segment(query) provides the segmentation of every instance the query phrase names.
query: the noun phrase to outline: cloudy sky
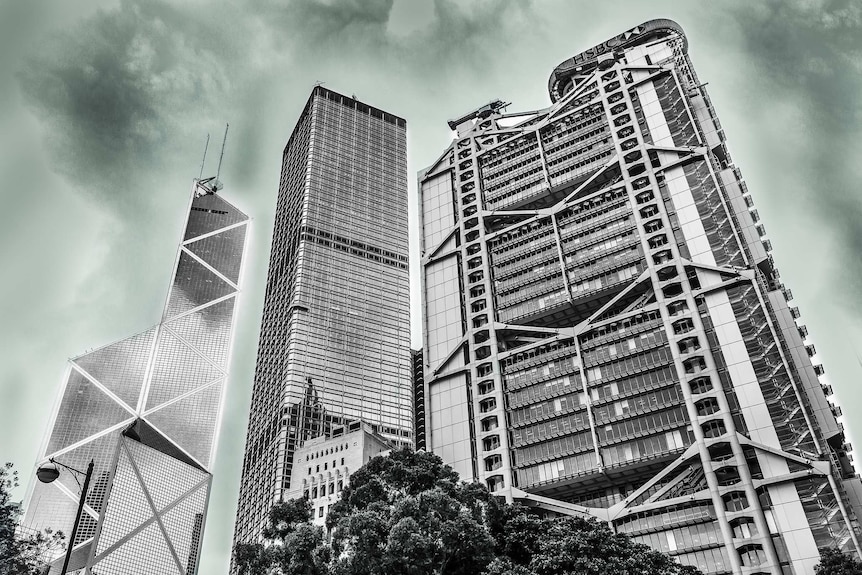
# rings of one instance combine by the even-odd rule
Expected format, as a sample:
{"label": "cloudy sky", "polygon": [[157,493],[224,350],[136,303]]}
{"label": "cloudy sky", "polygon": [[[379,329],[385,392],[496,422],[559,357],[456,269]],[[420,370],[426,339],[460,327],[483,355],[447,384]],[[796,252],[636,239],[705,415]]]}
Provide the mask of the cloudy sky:
{"label": "cloudy sky", "polygon": [[[548,106],[547,76],[560,61],[647,19],[672,17],[686,30],[695,67],[708,89],[728,137],[731,153],[747,180],[772,242],[784,282],[792,289],[850,425],[862,439],[862,204],[860,146],[862,139],[862,4],[855,1],[600,2],[596,1],[309,0],[244,2],[103,0],[64,2],[0,0],[0,395],[0,461],[13,461],[27,480],[68,358],[143,330],[157,321],[163,306],[192,178],[197,176],[206,134],[211,132],[217,150],[225,122],[231,123],[222,175],[225,196],[254,218],[225,416],[222,425],[201,573],[225,573],[228,560],[282,149],[316,81],[407,119],[411,189],[415,204],[415,172],[433,161],[448,143],[447,121],[496,97],[511,102],[510,112]],[[420,346],[418,316],[414,311],[413,346]],[[419,307],[418,278],[413,279],[413,308]],[[214,170],[217,154],[211,153],[206,174]]]}

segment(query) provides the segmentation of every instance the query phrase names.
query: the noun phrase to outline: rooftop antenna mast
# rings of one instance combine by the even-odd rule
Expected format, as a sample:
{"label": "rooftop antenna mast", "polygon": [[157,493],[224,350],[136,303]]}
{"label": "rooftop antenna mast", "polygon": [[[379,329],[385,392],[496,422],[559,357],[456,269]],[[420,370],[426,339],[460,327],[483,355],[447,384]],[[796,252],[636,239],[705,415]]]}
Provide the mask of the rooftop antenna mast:
{"label": "rooftop antenna mast", "polygon": [[219,180],[220,171],[224,154],[224,153],[229,126],[229,123],[226,123],[226,127],[224,135],[223,140],[218,166],[217,173],[213,186],[214,191],[217,191],[223,187],[223,186]]}
{"label": "rooftop antenna mast", "polygon": [[209,142],[210,138],[210,134],[208,133],[207,135],[203,157],[200,169],[199,180],[201,180],[205,162]]}

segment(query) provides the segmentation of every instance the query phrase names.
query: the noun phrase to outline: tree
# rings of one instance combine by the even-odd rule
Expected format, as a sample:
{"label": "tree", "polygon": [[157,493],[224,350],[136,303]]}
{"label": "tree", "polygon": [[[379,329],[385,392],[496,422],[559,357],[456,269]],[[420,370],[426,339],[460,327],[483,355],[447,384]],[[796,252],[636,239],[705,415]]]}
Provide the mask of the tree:
{"label": "tree", "polygon": [[16,532],[21,512],[20,505],[12,501],[10,490],[18,486],[18,476],[11,463],[7,463],[0,468],[0,575],[37,575],[41,573],[44,564],[42,559],[62,545],[63,536],[62,532],[53,533],[49,531],[38,533],[29,537],[17,537]]}
{"label": "tree", "polygon": [[681,565],[669,556],[637,543],[622,534],[614,534],[606,524],[580,517],[566,517],[545,521],[545,530],[526,566],[537,575],[599,575],[610,573],[633,575],[693,575],[700,572],[697,568]]}
{"label": "tree", "polygon": [[543,518],[523,506],[507,504],[479,484],[460,482],[457,473],[434,454],[403,449],[391,452],[388,457],[376,457],[352,475],[338,502],[332,505],[326,522],[333,538],[327,543],[320,528],[311,526],[310,504],[304,498],[279,504],[270,512],[270,525],[265,531],[266,545],[237,545],[234,557],[242,575],[304,574],[313,575],[380,575],[394,573],[409,575],[588,575],[610,573],[625,575],[693,575],[700,572],[695,568],[681,566],[671,558],[612,531],[603,523],[579,517]]}
{"label": "tree", "polygon": [[292,499],[274,506],[269,513],[269,524],[264,531],[265,544],[238,544],[234,550],[234,556],[240,575],[263,575],[273,573],[284,575],[328,575],[329,551],[324,542],[324,533],[322,528],[311,524],[311,503],[304,499]]}
{"label": "tree", "polygon": [[387,457],[376,457],[353,475],[339,502],[332,507],[326,523],[334,530],[332,546],[334,560],[332,567],[336,575],[374,575],[387,573],[457,575],[481,573],[494,557],[494,541],[487,527],[486,509],[496,504],[486,490],[477,485],[459,482],[457,473],[433,454],[402,449],[394,451]]}
{"label": "tree", "polygon": [[862,563],[854,557],[846,555],[836,548],[830,548],[821,551],[821,561],[815,568],[815,575],[862,575]]}

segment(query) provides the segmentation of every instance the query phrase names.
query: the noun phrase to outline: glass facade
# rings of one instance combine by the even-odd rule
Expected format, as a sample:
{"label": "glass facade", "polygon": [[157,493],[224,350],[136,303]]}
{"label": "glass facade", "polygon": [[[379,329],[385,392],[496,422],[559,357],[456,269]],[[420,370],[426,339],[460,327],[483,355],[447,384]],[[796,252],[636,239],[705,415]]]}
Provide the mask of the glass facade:
{"label": "glass facade", "polygon": [[859,553],[857,510],[862,485],[850,465],[842,431],[818,375],[789,291],[780,282],[751,195],[728,154],[718,119],[687,54],[687,40],[677,23],[655,19],[560,63],[548,82],[553,105],[536,113],[503,113],[504,102],[493,102],[449,124],[458,136],[436,163],[420,175],[423,266],[427,446],[467,477],[485,482],[493,492],[552,510],[593,515],[707,573],[810,573],[825,546]]}
{"label": "glass facade", "polygon": [[393,444],[410,444],[413,430],[409,312],[406,157],[406,124],[402,119],[319,86],[314,89],[285,149],[276,214],[235,531],[235,543],[258,541],[270,508],[290,487],[293,453],[303,441],[355,421],[363,421]]}
{"label": "glass facade", "polygon": [[[179,249],[175,272],[161,322],[156,327],[71,360],[39,465],[51,459],[81,471],[93,459],[94,471],[75,544],[80,562],[74,569],[87,568],[87,573],[131,573],[144,555],[153,560],[151,573],[195,574],[205,516],[211,466],[223,390],[227,376],[234,313],[249,218],[211,190],[209,179],[194,183],[184,237]],[[62,466],[59,479],[50,484],[34,482],[28,496],[24,525],[36,529],[52,528],[70,534],[80,490],[77,478]],[[180,480],[190,474],[195,477],[193,488]],[[145,428],[145,448],[138,430]]]}

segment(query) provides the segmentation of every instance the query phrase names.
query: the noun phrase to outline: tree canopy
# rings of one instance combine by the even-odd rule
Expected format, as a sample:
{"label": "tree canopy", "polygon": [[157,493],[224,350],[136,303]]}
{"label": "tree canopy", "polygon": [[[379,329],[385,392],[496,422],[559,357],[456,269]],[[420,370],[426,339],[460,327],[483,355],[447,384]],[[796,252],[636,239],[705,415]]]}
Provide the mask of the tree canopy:
{"label": "tree canopy", "polygon": [[62,546],[63,534],[59,532],[55,533],[48,532],[35,534],[28,537],[19,537],[16,532],[21,512],[21,506],[11,500],[11,490],[18,485],[17,474],[10,462],[0,466],[0,575],[37,575],[42,573],[43,556]]}
{"label": "tree canopy", "polygon": [[821,551],[821,561],[815,569],[815,575],[862,575],[862,562],[855,558],[845,554],[837,549],[832,548]]}
{"label": "tree canopy", "polygon": [[479,484],[460,482],[457,473],[433,454],[402,449],[374,459],[354,473],[327,517],[327,527],[333,535],[328,540],[322,528],[311,525],[311,504],[302,498],[278,504],[271,510],[264,544],[237,544],[234,559],[241,575],[299,574],[316,575],[377,575],[400,573],[407,575],[584,575],[612,573],[624,575],[692,575],[700,573],[696,568],[678,565],[672,558],[610,531],[608,526],[595,520],[577,517],[542,518],[522,506],[506,504]]}

